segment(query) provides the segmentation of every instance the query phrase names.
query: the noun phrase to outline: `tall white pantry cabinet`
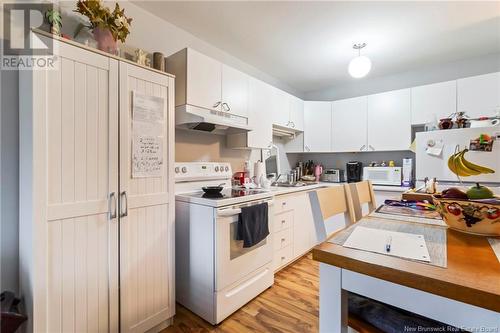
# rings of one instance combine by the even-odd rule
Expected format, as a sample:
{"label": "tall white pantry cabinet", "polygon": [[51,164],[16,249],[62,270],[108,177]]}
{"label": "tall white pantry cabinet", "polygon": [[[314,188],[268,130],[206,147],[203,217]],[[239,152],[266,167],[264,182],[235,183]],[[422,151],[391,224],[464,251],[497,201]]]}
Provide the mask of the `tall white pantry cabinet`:
{"label": "tall white pantry cabinet", "polygon": [[[174,204],[173,179],[174,149],[174,77],[62,40],[54,40],[58,69],[21,71],[20,80],[20,285],[30,319],[28,332],[134,332],[157,331],[169,324],[175,310],[173,268]],[[164,98],[163,141],[162,151],[163,167],[161,173],[153,178],[132,178],[132,95],[133,91],[145,95]]]}

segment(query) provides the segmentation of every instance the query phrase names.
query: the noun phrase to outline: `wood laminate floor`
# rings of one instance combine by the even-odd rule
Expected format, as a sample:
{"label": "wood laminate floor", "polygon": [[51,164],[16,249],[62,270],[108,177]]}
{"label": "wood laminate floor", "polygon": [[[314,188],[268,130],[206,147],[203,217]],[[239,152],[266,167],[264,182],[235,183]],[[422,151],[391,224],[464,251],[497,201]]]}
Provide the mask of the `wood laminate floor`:
{"label": "wood laminate floor", "polygon": [[318,332],[319,296],[319,263],[313,260],[311,254],[307,254],[292,264],[278,272],[275,276],[275,282],[273,286],[252,300],[217,326],[211,325],[182,306],[177,305],[176,314],[174,318],[174,324],[166,329],[161,333],[196,332],[240,333],[249,332],[265,333],[270,332]]}

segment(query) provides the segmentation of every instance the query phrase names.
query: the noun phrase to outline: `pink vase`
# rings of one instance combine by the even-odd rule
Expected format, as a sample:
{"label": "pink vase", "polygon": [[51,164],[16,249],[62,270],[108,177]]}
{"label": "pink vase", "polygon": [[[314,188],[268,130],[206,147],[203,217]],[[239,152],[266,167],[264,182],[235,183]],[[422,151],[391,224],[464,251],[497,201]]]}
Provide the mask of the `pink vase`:
{"label": "pink vase", "polygon": [[93,33],[95,40],[96,40],[98,49],[108,53],[115,54],[116,54],[117,50],[117,44],[110,30],[105,28],[97,27],[93,29]]}

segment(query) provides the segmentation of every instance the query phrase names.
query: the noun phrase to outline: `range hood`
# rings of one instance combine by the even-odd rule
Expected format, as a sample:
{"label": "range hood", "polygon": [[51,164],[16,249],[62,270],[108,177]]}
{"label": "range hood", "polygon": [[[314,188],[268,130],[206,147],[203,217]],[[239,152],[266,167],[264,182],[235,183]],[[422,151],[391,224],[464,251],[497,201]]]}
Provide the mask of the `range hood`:
{"label": "range hood", "polygon": [[293,139],[299,134],[304,132],[302,131],[294,128],[273,124],[272,126],[273,136],[281,137],[282,138]]}
{"label": "range hood", "polygon": [[247,132],[252,130],[248,125],[248,118],[222,111],[211,110],[187,104],[176,106],[176,120],[175,118],[176,127],[182,129],[196,130],[216,134],[231,134]]}

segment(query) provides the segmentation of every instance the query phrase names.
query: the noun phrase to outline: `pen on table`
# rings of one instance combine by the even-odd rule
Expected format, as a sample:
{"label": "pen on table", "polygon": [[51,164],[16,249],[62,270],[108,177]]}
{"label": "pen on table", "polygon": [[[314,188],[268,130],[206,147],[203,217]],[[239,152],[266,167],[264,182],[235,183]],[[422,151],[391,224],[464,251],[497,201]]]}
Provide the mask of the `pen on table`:
{"label": "pen on table", "polygon": [[386,241],[386,252],[390,252],[391,248],[392,240],[392,236],[388,236],[387,240]]}

